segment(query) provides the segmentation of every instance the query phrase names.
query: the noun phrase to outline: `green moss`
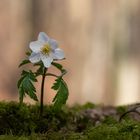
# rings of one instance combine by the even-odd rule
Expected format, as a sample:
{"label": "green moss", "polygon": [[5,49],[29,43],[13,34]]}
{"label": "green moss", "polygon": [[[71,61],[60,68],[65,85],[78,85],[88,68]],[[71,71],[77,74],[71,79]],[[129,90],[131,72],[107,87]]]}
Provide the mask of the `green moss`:
{"label": "green moss", "polygon": [[106,117],[105,118],[102,122],[104,124],[109,124],[107,125],[114,124],[118,123],[118,122],[115,118],[111,116],[108,116]]}
{"label": "green moss", "polygon": [[[91,118],[85,116],[82,112],[87,109],[97,108],[95,105],[89,103],[83,106],[77,105],[70,107],[65,106],[60,112],[56,112],[51,106],[44,106],[44,113],[42,118],[39,118],[39,105],[28,105],[24,104],[21,106],[15,102],[10,102],[8,103],[4,102],[0,102],[0,140],[56,140],[110,140],[140,140],[140,122],[135,121],[131,118],[124,118],[120,123],[112,116],[106,116],[98,125],[93,123]],[[126,107],[117,107],[118,114],[124,113],[126,111]]]}
{"label": "green moss", "polygon": [[120,124],[118,124],[118,123],[110,125],[105,124],[99,125],[100,126],[90,128],[86,133],[87,136],[88,134],[88,139],[105,140],[139,140],[140,138],[140,123],[132,122],[124,122]]}
{"label": "green moss", "polygon": [[128,107],[126,106],[120,106],[116,107],[116,109],[119,114],[121,114],[127,111]]}

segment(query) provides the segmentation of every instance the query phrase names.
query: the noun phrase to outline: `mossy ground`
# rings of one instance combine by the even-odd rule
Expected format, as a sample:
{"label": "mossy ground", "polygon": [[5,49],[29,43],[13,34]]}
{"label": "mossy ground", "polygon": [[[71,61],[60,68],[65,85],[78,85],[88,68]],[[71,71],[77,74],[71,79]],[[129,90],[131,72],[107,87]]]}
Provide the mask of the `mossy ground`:
{"label": "mossy ground", "polygon": [[64,107],[60,112],[56,111],[50,106],[44,106],[44,113],[42,118],[39,117],[39,105],[29,105],[23,104],[21,107],[18,103],[12,102],[7,103],[5,102],[0,102],[0,140],[140,140],[140,122],[139,120],[127,115],[121,122],[118,122],[118,119],[121,114],[127,110],[127,106],[121,107],[111,108],[111,107],[100,109],[103,106],[95,106],[94,104],[88,103],[82,106],[76,105],[73,107]]}

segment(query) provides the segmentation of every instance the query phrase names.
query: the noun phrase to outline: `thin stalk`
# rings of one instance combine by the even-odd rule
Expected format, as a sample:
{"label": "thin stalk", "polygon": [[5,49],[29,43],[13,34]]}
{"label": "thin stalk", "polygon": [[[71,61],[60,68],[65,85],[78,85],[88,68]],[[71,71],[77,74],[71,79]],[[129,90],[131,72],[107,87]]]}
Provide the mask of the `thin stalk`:
{"label": "thin stalk", "polygon": [[45,79],[47,68],[44,68],[44,71],[42,77],[41,90],[40,103],[40,116],[42,116],[43,112],[44,102],[43,104],[44,94],[44,87]]}

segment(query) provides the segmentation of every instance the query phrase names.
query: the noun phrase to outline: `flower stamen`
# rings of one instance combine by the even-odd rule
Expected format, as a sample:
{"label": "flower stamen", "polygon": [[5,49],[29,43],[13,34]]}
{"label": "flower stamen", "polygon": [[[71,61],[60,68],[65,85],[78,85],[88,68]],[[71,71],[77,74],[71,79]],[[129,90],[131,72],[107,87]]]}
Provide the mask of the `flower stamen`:
{"label": "flower stamen", "polygon": [[45,44],[41,49],[41,50],[43,54],[47,54],[48,56],[49,52],[50,54],[51,48],[49,44]]}

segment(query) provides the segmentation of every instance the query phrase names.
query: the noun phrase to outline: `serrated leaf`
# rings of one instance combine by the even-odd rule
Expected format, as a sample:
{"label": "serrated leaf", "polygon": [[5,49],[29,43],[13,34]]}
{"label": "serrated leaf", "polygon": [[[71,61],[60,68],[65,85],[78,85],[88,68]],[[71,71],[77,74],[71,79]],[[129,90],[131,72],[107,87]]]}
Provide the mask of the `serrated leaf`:
{"label": "serrated leaf", "polygon": [[60,64],[55,62],[51,62],[53,63],[51,64],[60,70],[64,69],[62,68],[64,67]]}
{"label": "serrated leaf", "polygon": [[54,66],[62,72],[62,73],[66,71],[66,70],[62,68],[64,67],[60,64],[55,62],[52,62],[53,67]]}
{"label": "serrated leaf", "polygon": [[29,71],[24,71],[23,69],[21,76],[21,78],[19,80],[17,85],[19,90],[19,97],[21,104],[23,101],[23,99],[26,93],[31,98],[36,101],[38,101],[36,94],[35,95],[36,90],[33,84],[33,82],[37,82],[37,80],[33,72],[31,71],[27,72]]}
{"label": "serrated leaf", "polygon": [[22,61],[18,67],[20,67],[26,64],[30,63],[31,62],[27,59],[26,59]]}
{"label": "serrated leaf", "polygon": [[36,74],[35,72],[36,76],[43,75],[44,71],[44,67],[43,63],[41,63],[35,66],[39,66],[39,67],[36,72]]}
{"label": "serrated leaf", "polygon": [[51,88],[55,90],[58,90],[60,86],[61,78],[57,78],[55,81],[55,82]]}
{"label": "serrated leaf", "polygon": [[55,96],[53,100],[54,104],[54,109],[59,110],[60,110],[63,105],[67,103],[66,102],[68,98],[69,93],[68,88],[66,82],[61,78],[59,78],[54,81],[57,81],[53,84],[52,89],[57,90],[56,96]]}

